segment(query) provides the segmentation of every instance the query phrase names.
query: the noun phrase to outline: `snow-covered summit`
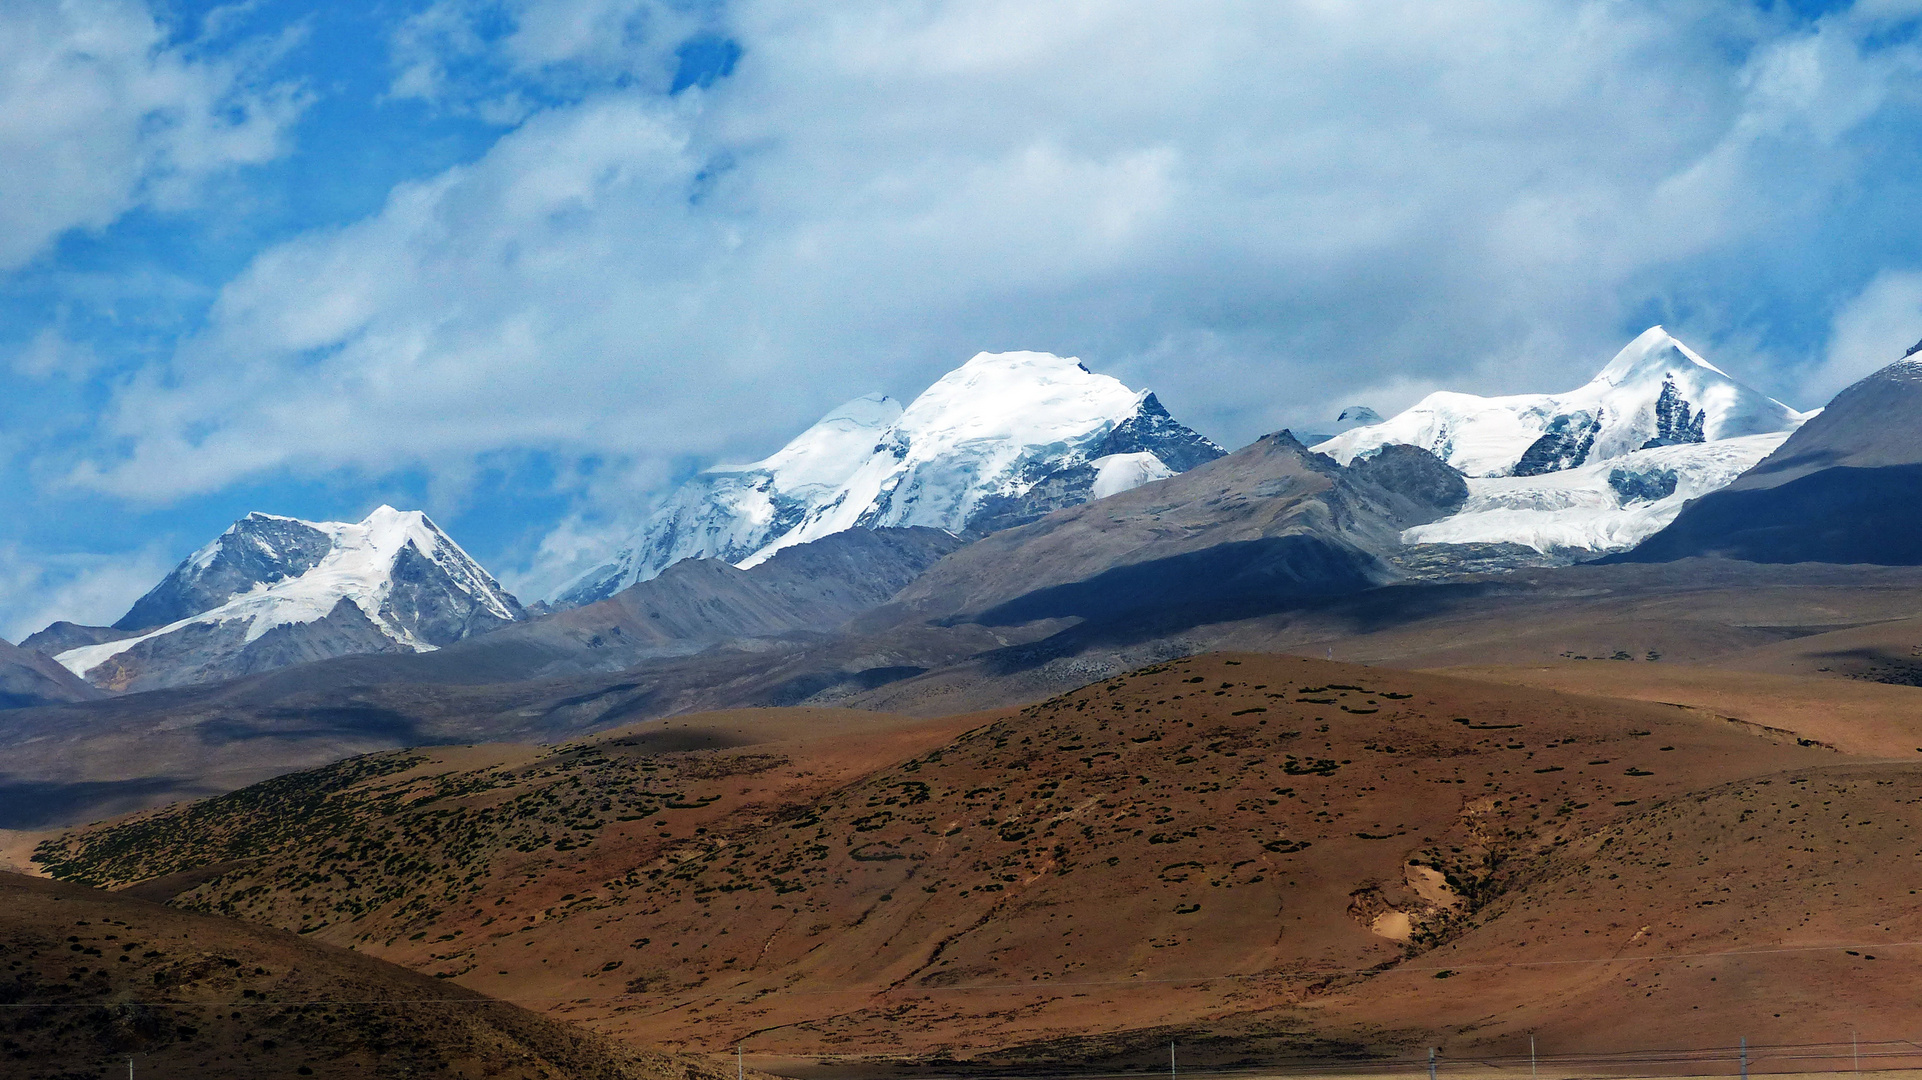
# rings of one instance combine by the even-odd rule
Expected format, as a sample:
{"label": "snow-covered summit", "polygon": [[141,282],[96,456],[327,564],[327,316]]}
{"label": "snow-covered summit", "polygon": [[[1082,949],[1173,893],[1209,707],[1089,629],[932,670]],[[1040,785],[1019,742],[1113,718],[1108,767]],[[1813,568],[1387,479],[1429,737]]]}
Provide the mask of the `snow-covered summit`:
{"label": "snow-covered summit", "polygon": [[1486,397],[1450,392],[1435,392],[1390,420],[1342,433],[1314,448],[1346,463],[1398,442],[1426,448],[1468,475],[1469,500],[1458,513],[1405,533],[1405,543],[1511,543],[1579,557],[1632,546],[1666,526],[1688,500],[1722,488],[1770,453],[1814,413],[1801,413],[1744,385],[1656,326],[1629,342],[1589,383],[1566,393]]}
{"label": "snow-covered summit", "polygon": [[609,596],[686,558],[720,558],[748,568],[784,548],[855,527],[930,526],[954,532],[1005,527],[1221,457],[1221,448],[1173,420],[1152,394],[1090,371],[1077,360],[1038,352],[980,353],[921,393],[904,410],[875,394],[838,408],[772,456],[751,465],[705,471],[668,497],[617,554],[559,589],[554,603],[574,606]]}
{"label": "snow-covered summit", "polygon": [[[340,655],[344,651],[426,651],[522,617],[520,604],[421,511],[399,511],[383,505],[359,523],[312,522],[260,513],[251,513],[187,558],[115,626],[133,636],[63,651],[55,659],[77,674],[98,682],[101,668],[127,669],[130,656],[152,657],[180,652],[178,642],[195,641],[194,666],[227,672],[222,661],[273,633],[329,622],[332,639],[364,643],[370,634],[384,642],[379,649],[317,647],[319,655]],[[139,665],[142,676],[154,676],[152,660]]]}
{"label": "snow-covered summit", "polygon": [[776,453],[759,462],[743,467],[743,471],[765,471],[778,487],[790,492],[817,488],[833,488],[846,480],[850,464],[860,460],[873,449],[876,436],[902,417],[902,406],[890,396],[875,393],[856,398],[833,410]]}
{"label": "snow-covered summit", "polygon": [[1345,463],[1394,442],[1422,446],[1471,477],[1535,476],[1660,446],[1710,442],[1794,430],[1807,416],[1740,383],[1656,325],[1628,344],[1588,383],[1570,392],[1489,397],[1437,391],[1388,421],[1347,431],[1314,448]]}

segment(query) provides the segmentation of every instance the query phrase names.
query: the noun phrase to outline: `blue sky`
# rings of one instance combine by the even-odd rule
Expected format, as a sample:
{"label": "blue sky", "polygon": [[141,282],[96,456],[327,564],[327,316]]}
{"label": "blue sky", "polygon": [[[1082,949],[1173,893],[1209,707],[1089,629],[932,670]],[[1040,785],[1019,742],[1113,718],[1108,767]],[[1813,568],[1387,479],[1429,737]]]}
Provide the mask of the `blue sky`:
{"label": "blue sky", "polygon": [[0,495],[0,634],[15,640],[53,618],[109,622],[179,559],[247,510],[355,520],[381,502],[425,509],[527,600],[614,541],[665,485],[705,464],[761,456],[838,402],[877,388],[906,398],[979,349],[1046,348],[1157,391],[1178,417],[1229,445],[1285,425],[1315,427],[1353,401],[1391,412],[1433,388],[1499,392],[1568,389],[1657,321],[1738,377],[1806,409],[1922,338],[1922,0],[1754,3],[1498,0],[1380,5],[944,2],[878,6],[637,0],[406,0],[252,3],[18,0],[0,9]]}

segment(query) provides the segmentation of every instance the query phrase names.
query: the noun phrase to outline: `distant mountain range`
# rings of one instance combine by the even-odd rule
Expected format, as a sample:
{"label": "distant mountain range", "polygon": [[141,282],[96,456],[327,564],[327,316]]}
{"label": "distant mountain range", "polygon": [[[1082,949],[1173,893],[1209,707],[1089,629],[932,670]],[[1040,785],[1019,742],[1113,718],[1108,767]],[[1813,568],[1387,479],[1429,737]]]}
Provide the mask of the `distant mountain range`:
{"label": "distant mountain range", "polygon": [[[1336,434],[1309,449],[1284,431],[1231,454],[1170,417],[1153,396],[1049,353],[978,354],[904,407],[878,394],[850,401],[761,462],[702,473],[667,498],[622,549],[559,593],[556,610],[534,617],[424,515],[381,508],[359,523],[319,523],[253,513],[187,559],[110,627],[56,623],[0,656],[0,708],[221,681],[311,661],[368,654],[410,658],[393,677],[466,684],[581,675],[765,641],[830,641],[921,626],[1025,626],[1049,620],[1106,620],[1180,608],[1200,619],[1364,592],[1388,584],[1571,562],[1634,549],[1637,561],[1708,553],[1738,558],[1922,563],[1903,497],[1922,461],[1911,412],[1922,413],[1922,361],[1901,361],[1842,394],[1828,412],[1801,413],[1743,385],[1656,326],[1629,344],[1586,385],[1569,392],[1491,398],[1438,392],[1386,421],[1364,405],[1345,407]],[[920,638],[912,650],[881,646],[872,671],[915,672],[956,644]],[[783,701],[832,685],[873,685],[852,653],[830,674],[798,672]]]}
{"label": "distant mountain range", "polygon": [[1403,531],[1457,510],[1468,495],[1460,474],[1420,448],[1394,444],[1344,467],[1281,432],[1179,476],[992,535],[960,550],[901,591],[890,608],[923,620],[1009,625],[1058,618],[1105,620],[1146,611],[1256,609],[1295,599],[1359,592],[1403,577],[1389,560]]}

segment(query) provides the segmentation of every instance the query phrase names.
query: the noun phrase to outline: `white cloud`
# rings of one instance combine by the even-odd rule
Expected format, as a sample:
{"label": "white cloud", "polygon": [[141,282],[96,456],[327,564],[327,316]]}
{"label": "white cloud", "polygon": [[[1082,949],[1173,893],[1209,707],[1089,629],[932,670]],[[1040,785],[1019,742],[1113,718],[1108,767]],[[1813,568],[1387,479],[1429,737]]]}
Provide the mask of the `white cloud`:
{"label": "white cloud", "polygon": [[0,162],[0,272],[18,268],[69,229],[101,229],[142,203],[177,208],[191,201],[202,180],[227,168],[270,160],[282,151],[285,131],[302,102],[286,87],[261,89],[248,84],[244,54],[213,61],[174,44],[144,5],[133,0],[13,0],[0,7]]}
{"label": "white cloud", "polygon": [[69,380],[81,378],[93,372],[99,365],[100,359],[90,344],[71,340],[57,328],[45,328],[13,356],[11,367],[16,373],[28,378],[42,380],[58,377]]}
{"label": "white cloud", "polygon": [[1905,350],[1922,338],[1922,271],[1906,270],[1879,273],[1867,287],[1841,307],[1833,319],[1829,345],[1823,364],[1809,372],[1804,383],[1810,402],[1824,402],[1851,383],[1901,358]]}
{"label": "white cloud", "polygon": [[437,0],[401,22],[393,35],[392,50],[398,72],[389,91],[392,97],[417,99],[442,108],[471,111],[492,122],[512,124],[535,111],[534,91],[563,94],[617,80],[635,80],[656,90],[666,90],[674,72],[673,46],[701,25],[689,6],[652,0]]}
{"label": "white cloud", "polygon": [[131,553],[38,556],[13,545],[0,546],[0,604],[0,635],[14,643],[55,621],[66,620],[89,625],[106,625],[124,615],[133,602],[152,588],[172,569],[174,562],[157,543]]}
{"label": "white cloud", "polygon": [[[101,432],[111,444],[71,473],[76,482],[136,499],[168,499],[275,472],[380,474],[517,448],[613,459],[660,477],[670,456],[765,453],[829,405],[872,388],[910,394],[979,348],[1051,348],[1157,388],[1177,415],[1230,442],[1361,399],[1382,409],[1440,380],[1467,390],[1553,389],[1579,382],[1619,347],[1628,308],[1664,290],[1663,270],[1821,213],[1858,166],[1848,134],[1888,110],[1895,79],[1916,64],[1913,45],[1867,48],[1859,20],[1789,31],[1724,5],[1524,2],[1175,5],[990,1],[879,7],[764,2],[734,6],[729,29],[746,50],[733,77],[669,101],[658,92],[672,36],[640,25],[657,9],[619,0],[497,6],[517,29],[491,45],[470,30],[474,5],[447,1],[414,24],[397,93],[450,97],[451,61],[475,55],[524,79],[576,79],[579,101],[537,110],[480,160],[397,190],[375,216],[270,249],[224,290],[205,333],[118,390]],[[588,527],[570,524],[548,554],[561,561]]]}

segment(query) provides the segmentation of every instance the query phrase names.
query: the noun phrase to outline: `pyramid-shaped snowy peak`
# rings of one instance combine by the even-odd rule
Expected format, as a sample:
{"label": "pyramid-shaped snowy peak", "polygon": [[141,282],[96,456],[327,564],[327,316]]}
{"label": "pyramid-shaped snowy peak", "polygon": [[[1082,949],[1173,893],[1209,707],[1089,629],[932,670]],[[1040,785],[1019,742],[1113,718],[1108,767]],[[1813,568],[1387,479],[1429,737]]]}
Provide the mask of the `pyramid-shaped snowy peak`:
{"label": "pyramid-shaped snowy peak", "polygon": [[358,523],[312,522],[260,513],[249,514],[184,561],[114,626],[129,636],[63,651],[55,658],[78,675],[113,689],[139,689],[206,681],[295,662],[360,652],[429,650],[523,617],[520,603],[423,513],[382,506]]}

